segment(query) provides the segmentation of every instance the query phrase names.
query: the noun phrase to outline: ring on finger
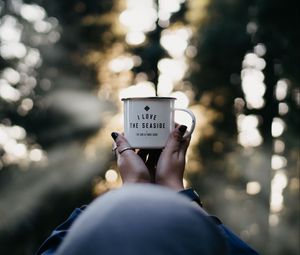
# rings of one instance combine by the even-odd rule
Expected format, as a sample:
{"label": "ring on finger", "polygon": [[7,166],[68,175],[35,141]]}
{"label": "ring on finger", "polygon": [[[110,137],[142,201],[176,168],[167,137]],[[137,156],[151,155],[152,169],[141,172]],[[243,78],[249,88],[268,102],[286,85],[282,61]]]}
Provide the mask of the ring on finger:
{"label": "ring on finger", "polygon": [[120,152],[119,150],[119,154],[123,154],[122,153],[127,150],[132,150],[134,149],[130,147],[127,147],[123,148]]}

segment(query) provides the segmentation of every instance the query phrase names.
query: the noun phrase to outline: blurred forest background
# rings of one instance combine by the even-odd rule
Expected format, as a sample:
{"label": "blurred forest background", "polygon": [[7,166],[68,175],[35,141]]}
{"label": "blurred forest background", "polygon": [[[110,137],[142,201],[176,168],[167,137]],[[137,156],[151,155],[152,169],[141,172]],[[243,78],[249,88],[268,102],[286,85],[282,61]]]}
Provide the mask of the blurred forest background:
{"label": "blurred forest background", "polygon": [[[197,124],[189,151],[185,185],[194,187],[200,195],[208,211],[218,216],[239,235],[262,254],[277,255],[299,255],[299,156],[300,56],[299,1],[259,0],[240,1],[236,0],[59,0],[0,0],[0,254],[31,255],[58,224],[64,221],[74,208],[88,203],[94,198],[110,189],[120,186],[121,182],[111,151],[111,131],[122,131],[122,106],[119,98],[126,96],[175,96],[179,107],[189,107],[197,116]],[[177,122],[182,121],[183,116],[177,115]]]}

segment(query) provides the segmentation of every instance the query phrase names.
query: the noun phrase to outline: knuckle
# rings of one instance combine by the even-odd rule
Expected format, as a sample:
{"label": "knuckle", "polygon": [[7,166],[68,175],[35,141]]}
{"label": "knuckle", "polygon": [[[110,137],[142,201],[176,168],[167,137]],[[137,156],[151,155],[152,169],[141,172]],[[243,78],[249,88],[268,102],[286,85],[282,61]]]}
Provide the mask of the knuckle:
{"label": "knuckle", "polygon": [[122,139],[118,139],[116,142],[116,144],[118,147],[123,144],[123,140]]}

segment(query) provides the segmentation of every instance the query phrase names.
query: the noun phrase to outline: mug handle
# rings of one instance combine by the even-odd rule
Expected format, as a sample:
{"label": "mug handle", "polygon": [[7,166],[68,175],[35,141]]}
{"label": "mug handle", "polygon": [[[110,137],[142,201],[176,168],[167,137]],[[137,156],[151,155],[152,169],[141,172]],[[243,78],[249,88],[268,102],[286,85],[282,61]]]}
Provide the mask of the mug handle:
{"label": "mug handle", "polygon": [[182,137],[185,138],[193,133],[194,129],[195,129],[196,119],[194,114],[191,110],[187,109],[179,108],[175,108],[174,111],[181,111],[185,112],[189,114],[192,120],[192,123],[190,131],[186,131],[188,132]]}

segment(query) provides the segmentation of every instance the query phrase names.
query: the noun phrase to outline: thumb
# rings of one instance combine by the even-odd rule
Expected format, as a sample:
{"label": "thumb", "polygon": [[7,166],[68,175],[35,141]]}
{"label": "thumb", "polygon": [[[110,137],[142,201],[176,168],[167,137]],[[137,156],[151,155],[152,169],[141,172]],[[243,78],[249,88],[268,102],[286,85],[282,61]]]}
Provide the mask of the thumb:
{"label": "thumb", "polygon": [[190,143],[191,137],[191,135],[189,135],[183,139],[181,145],[180,149],[179,154],[180,157],[185,158],[186,153]]}
{"label": "thumb", "polygon": [[185,125],[179,125],[181,126],[177,126],[170,135],[167,142],[165,149],[164,148],[165,153],[169,153],[171,154],[177,152],[179,152],[181,147],[182,141],[183,136],[187,128]]}

